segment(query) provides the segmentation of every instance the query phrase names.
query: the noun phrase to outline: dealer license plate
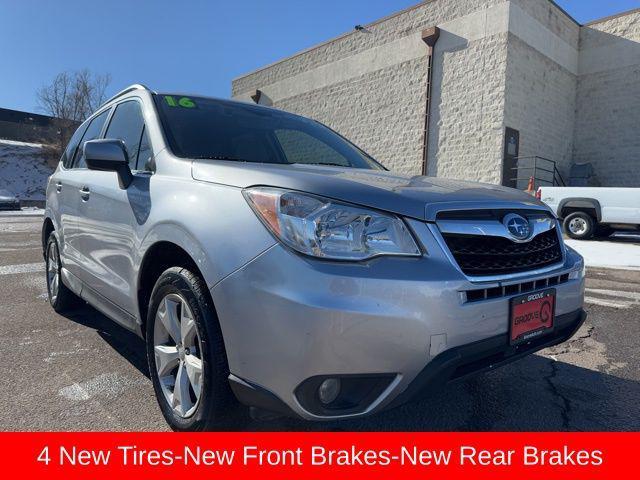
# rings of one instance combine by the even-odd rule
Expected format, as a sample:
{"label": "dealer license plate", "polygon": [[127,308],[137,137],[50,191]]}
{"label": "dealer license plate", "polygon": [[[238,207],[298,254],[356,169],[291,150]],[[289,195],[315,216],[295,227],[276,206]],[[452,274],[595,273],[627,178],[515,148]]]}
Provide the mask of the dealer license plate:
{"label": "dealer license plate", "polygon": [[548,289],[543,291],[530,293],[511,299],[510,318],[510,338],[511,344],[519,344],[549,333],[553,330],[554,325],[555,305],[555,299],[556,293],[555,289]]}

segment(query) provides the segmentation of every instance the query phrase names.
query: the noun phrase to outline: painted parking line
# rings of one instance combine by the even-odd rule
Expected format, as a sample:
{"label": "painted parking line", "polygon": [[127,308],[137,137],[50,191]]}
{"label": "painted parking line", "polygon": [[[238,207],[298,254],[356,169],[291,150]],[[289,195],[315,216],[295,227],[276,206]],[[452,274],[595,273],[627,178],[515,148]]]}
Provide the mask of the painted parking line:
{"label": "painted parking line", "polygon": [[15,211],[4,211],[0,212],[0,218],[3,217],[38,217],[43,216],[45,210],[41,209],[34,209],[28,208],[23,210]]}
{"label": "painted parking line", "polygon": [[586,288],[585,302],[601,306],[624,309],[628,309],[636,305],[640,302],[640,293],[636,292],[591,288]]}
{"label": "painted parking line", "polygon": [[634,292],[613,290],[590,288],[585,288],[586,292],[598,295],[602,295],[610,297],[630,299],[633,300],[640,301],[640,292]]}
{"label": "painted parking line", "polygon": [[0,266],[0,275],[20,274],[29,273],[40,272],[45,270],[45,266],[43,262],[34,263]]}
{"label": "painted parking line", "polygon": [[599,298],[586,296],[585,299],[585,303],[608,307],[613,308],[623,309],[627,309],[631,307],[634,303],[624,301],[620,302],[612,301]]}

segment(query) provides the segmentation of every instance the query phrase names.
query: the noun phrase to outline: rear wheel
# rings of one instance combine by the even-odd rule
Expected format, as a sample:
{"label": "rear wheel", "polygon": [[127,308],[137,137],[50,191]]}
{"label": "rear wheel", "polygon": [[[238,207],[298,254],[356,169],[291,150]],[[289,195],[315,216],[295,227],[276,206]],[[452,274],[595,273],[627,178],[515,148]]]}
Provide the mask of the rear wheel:
{"label": "rear wheel", "polygon": [[165,271],[158,280],[152,292],[147,322],[146,342],[149,366],[156,396],[162,412],[172,429],[179,431],[196,431],[220,428],[227,418],[234,399],[228,383],[229,372],[220,327],[204,283],[197,275],[184,268],[174,267]]}
{"label": "rear wheel", "polygon": [[61,281],[61,263],[58,244],[55,235],[51,234],[48,239],[47,243],[45,259],[47,288],[49,301],[54,310],[60,314],[79,304],[79,298]]}
{"label": "rear wheel", "polygon": [[592,237],[594,233],[595,222],[591,216],[583,212],[576,212],[569,215],[564,219],[563,226],[565,232],[570,238],[577,239],[588,239]]}

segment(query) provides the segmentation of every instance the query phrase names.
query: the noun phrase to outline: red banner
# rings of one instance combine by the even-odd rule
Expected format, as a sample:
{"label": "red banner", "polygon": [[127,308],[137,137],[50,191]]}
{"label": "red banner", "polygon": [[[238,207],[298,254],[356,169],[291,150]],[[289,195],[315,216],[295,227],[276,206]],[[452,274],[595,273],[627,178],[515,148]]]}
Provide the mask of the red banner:
{"label": "red banner", "polygon": [[2,447],[0,455],[5,478],[80,479],[95,480],[121,478],[151,479],[174,478],[178,475],[189,476],[182,478],[335,480],[366,476],[367,480],[396,478],[411,479],[448,479],[467,478],[493,480],[503,478],[559,480],[638,477],[636,448],[640,443],[640,433],[217,433],[195,434],[145,433],[0,433]]}

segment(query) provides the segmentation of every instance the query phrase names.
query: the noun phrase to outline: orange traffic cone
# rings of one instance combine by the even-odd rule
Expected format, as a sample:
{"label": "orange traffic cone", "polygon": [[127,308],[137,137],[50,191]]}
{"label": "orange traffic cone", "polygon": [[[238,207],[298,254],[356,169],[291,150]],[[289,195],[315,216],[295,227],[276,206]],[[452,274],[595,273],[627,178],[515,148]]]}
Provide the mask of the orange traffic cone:
{"label": "orange traffic cone", "polygon": [[528,185],[526,191],[528,193],[533,193],[534,189],[534,178],[535,177],[531,176],[528,182]]}

